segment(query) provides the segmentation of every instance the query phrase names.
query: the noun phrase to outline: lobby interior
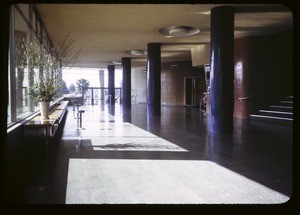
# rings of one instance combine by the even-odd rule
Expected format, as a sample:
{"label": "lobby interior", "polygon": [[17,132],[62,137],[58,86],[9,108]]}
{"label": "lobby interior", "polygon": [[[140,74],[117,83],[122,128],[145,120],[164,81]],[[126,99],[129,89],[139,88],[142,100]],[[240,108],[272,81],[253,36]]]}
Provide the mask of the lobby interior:
{"label": "lobby interior", "polygon": [[[290,9],[285,5],[209,4],[17,4],[9,6],[6,20],[10,20],[6,37],[8,41],[7,50],[13,48],[10,36],[20,25],[17,16],[21,17],[30,32],[40,31],[31,24],[38,20],[53,45],[67,34],[74,39],[75,48],[82,48],[80,60],[73,66],[99,68],[99,76],[104,69],[108,71],[108,94],[115,99],[114,75],[115,69],[122,69],[123,75],[121,100],[102,100],[93,105],[83,101],[78,109],[70,101],[65,110],[57,136],[49,141],[42,138],[32,139],[26,136],[26,123],[39,114],[38,109],[19,119],[13,111],[13,99],[9,98],[9,107],[5,110],[10,117],[2,126],[7,126],[6,140],[3,148],[4,198],[8,204],[30,204],[145,205],[173,205],[240,204],[261,205],[287,204],[292,197],[294,179],[293,58],[293,15]],[[8,72],[2,82],[6,89],[13,86],[14,58],[7,56]],[[7,98],[16,92],[10,90],[2,97]],[[67,98],[61,97],[53,105],[62,103]],[[79,125],[78,110],[83,112]]]}

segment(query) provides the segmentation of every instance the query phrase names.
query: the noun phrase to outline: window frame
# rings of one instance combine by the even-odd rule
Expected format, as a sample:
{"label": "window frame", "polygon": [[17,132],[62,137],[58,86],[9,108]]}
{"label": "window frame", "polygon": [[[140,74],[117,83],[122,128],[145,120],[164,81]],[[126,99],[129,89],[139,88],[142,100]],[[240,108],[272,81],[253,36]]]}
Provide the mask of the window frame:
{"label": "window frame", "polygon": [[[17,115],[16,80],[16,63],[15,50],[16,46],[15,41],[16,13],[20,16],[23,20],[28,30],[28,41],[32,42],[35,40],[57,59],[57,54],[54,48],[53,44],[35,5],[33,4],[27,4],[21,8],[20,8],[18,4],[10,5],[9,23],[9,27],[8,56],[8,81],[7,108],[7,127],[8,129],[30,117],[37,114],[41,110],[35,105],[31,108],[28,101],[28,109],[25,114]],[[60,93],[58,98],[50,104],[52,105],[61,99],[62,94]],[[27,17],[23,12],[22,8],[28,10]],[[61,82],[62,77],[58,77],[57,83]],[[29,101],[28,95],[24,97]],[[44,34],[44,38],[42,38],[42,31]],[[62,68],[55,68],[56,71]]]}

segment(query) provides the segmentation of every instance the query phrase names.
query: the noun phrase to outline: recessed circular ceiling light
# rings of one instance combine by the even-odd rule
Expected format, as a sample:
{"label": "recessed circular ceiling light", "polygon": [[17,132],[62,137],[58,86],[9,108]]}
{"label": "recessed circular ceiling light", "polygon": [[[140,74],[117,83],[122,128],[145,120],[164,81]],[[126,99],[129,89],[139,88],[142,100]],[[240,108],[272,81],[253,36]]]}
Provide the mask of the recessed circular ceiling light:
{"label": "recessed circular ceiling light", "polygon": [[142,50],[127,50],[129,51],[125,51],[125,53],[138,56],[139,55],[143,55],[147,54],[147,52]]}
{"label": "recessed circular ceiling light", "polygon": [[201,31],[197,28],[196,28],[189,26],[172,26],[170,27],[166,27],[159,29],[159,32],[164,35],[168,37],[181,37],[194,35],[200,32]]}
{"label": "recessed circular ceiling light", "polygon": [[173,28],[175,29],[170,29],[169,32],[170,35],[173,36],[187,36],[189,35],[189,31],[187,29],[183,28]]}

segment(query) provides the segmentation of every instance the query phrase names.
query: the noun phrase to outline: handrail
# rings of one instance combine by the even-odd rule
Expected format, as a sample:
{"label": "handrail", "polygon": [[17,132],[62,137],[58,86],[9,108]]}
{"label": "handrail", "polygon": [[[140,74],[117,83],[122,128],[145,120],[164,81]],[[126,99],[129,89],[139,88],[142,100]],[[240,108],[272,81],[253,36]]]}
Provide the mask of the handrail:
{"label": "handrail", "polygon": [[116,102],[119,98],[121,96],[119,95],[118,95],[115,99]]}
{"label": "handrail", "polygon": [[264,88],[263,89],[256,92],[248,96],[238,98],[239,101],[241,101],[249,99],[254,97],[258,95],[259,94],[260,94],[270,88],[277,84],[279,82],[276,82]]}

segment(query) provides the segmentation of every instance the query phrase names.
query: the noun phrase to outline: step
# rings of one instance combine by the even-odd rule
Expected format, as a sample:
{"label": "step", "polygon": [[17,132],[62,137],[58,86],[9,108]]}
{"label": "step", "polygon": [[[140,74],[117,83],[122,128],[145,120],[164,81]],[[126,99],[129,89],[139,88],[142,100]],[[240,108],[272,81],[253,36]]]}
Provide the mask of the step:
{"label": "step", "polygon": [[278,108],[287,109],[288,111],[288,109],[292,110],[294,108],[291,106],[287,106],[275,105],[271,105],[268,107],[274,108]]}
{"label": "step", "polygon": [[293,114],[289,114],[275,113],[271,111],[259,111],[253,114],[260,115],[268,116],[272,117],[287,118],[293,118]]}
{"label": "step", "polygon": [[293,112],[285,112],[281,111],[267,110],[259,110],[259,112],[266,113],[278,114],[289,115],[293,115]]}
{"label": "step", "polygon": [[266,110],[275,111],[282,112],[286,112],[293,113],[293,107],[281,106],[269,105],[271,106],[266,107]]}
{"label": "step", "polygon": [[293,102],[291,101],[278,101],[272,104],[273,105],[278,106],[293,107]]}
{"label": "step", "polygon": [[281,100],[278,102],[288,104],[293,104],[293,101]]}
{"label": "step", "polygon": [[283,97],[279,100],[275,101],[268,106],[264,107],[264,108],[259,110],[255,113],[254,114],[250,114],[250,118],[254,118],[266,120],[272,120],[286,122],[293,122],[293,95],[288,95],[290,96],[285,96]]}
{"label": "step", "polygon": [[274,116],[260,115],[254,114],[250,114],[250,117],[254,118],[267,119],[277,120],[288,121],[293,121],[293,118],[276,117]]}

